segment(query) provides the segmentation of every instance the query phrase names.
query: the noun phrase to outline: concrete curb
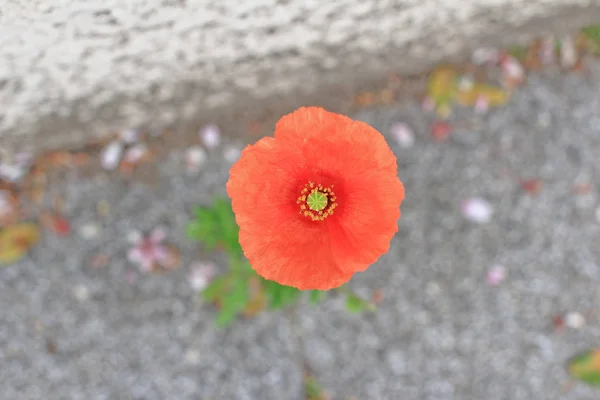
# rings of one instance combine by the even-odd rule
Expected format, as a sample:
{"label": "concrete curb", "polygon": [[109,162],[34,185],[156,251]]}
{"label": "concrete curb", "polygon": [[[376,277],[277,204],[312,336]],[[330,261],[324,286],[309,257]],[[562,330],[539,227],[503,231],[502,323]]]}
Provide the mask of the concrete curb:
{"label": "concrete curb", "polygon": [[110,0],[89,0],[84,5],[68,2],[56,6],[40,0],[24,3],[18,0],[9,0],[0,9],[0,137],[3,148],[9,151],[24,150],[36,152],[44,149],[80,146],[113,130],[128,127],[145,127],[186,129],[208,120],[227,126],[234,121],[247,120],[269,112],[279,115],[302,104],[321,104],[336,111],[359,84],[367,84],[390,71],[409,73],[419,72],[442,60],[461,59],[477,45],[504,45],[526,41],[534,35],[566,32],[598,20],[600,16],[600,0],[552,0],[394,1],[361,3],[354,0],[339,0],[327,3],[295,0],[257,0],[242,6],[235,0],[215,2],[204,1],[132,0],[126,3]]}

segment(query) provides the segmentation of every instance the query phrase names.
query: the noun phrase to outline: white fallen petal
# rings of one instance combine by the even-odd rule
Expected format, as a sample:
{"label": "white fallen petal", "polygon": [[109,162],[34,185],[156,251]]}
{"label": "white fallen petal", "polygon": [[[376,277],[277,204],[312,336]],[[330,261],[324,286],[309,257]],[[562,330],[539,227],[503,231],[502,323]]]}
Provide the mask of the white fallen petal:
{"label": "white fallen petal", "polygon": [[140,144],[132,147],[125,152],[124,159],[127,163],[135,164],[141,161],[148,151],[148,146],[144,144]]}
{"label": "white fallen petal", "polygon": [[499,61],[500,55],[500,51],[496,49],[492,48],[479,48],[474,51],[471,58],[472,62],[477,65],[491,64],[495,64]]}
{"label": "white fallen petal", "polygon": [[226,160],[231,163],[233,163],[237,161],[241,155],[241,151],[239,148],[235,147],[229,147],[224,151],[223,155],[225,159]]}
{"label": "white fallen petal", "polygon": [[458,83],[458,89],[461,91],[468,91],[472,89],[474,85],[474,80],[471,76],[465,75],[464,75],[459,78]]}
{"label": "white fallen petal", "polygon": [[214,276],[216,269],[214,264],[208,263],[194,263],[191,268],[188,278],[191,288],[195,291],[201,291],[205,289],[208,285]]}
{"label": "white fallen petal", "polygon": [[109,143],[102,153],[101,158],[102,167],[107,170],[114,170],[119,164],[122,157],[124,148],[122,143],[118,141],[114,141]]}
{"label": "white fallen petal", "polygon": [[185,353],[184,357],[186,362],[189,364],[195,365],[199,363],[201,359],[201,354],[199,350],[194,349],[190,349],[185,352]]}
{"label": "white fallen petal", "polygon": [[521,64],[515,57],[509,55],[504,58],[501,65],[504,76],[509,79],[520,80],[524,78],[525,72],[524,68]]}
{"label": "white fallen petal", "polygon": [[569,69],[574,67],[577,62],[578,57],[576,48],[573,39],[570,37],[563,37],[560,42],[560,62],[562,67]]}
{"label": "white fallen petal", "polygon": [[479,223],[486,223],[490,221],[493,214],[493,207],[485,199],[478,197],[473,197],[462,202],[462,207],[461,207],[463,215],[465,218],[472,222]]}
{"label": "white fallen petal", "polygon": [[140,133],[138,130],[132,129],[125,129],[125,130],[120,131],[119,136],[122,142],[126,144],[132,144],[138,142],[140,138]]}
{"label": "white fallen petal", "polygon": [[85,301],[89,299],[90,295],[89,288],[88,290],[87,286],[81,285],[76,285],[73,289],[73,295],[77,300],[81,301]]}
{"label": "white fallen petal", "polygon": [[205,150],[199,146],[195,146],[188,149],[185,154],[185,159],[186,169],[189,174],[195,174],[199,172],[206,161],[207,157]]}
{"label": "white fallen petal", "polygon": [[413,131],[407,123],[401,122],[397,122],[392,125],[390,132],[398,144],[403,148],[409,148],[413,146],[415,141],[415,137]]}
{"label": "white fallen petal", "polygon": [[20,165],[12,164],[0,164],[0,178],[12,182],[17,182],[24,176],[26,172],[26,168]]}
{"label": "white fallen petal", "polygon": [[564,317],[564,322],[567,327],[574,329],[580,329],[584,326],[586,322],[585,318],[581,313],[577,312],[568,312]]}
{"label": "white fallen petal", "polygon": [[98,236],[100,232],[101,229],[99,225],[95,223],[91,222],[92,223],[87,223],[82,226],[79,230],[79,233],[82,238],[87,239],[92,239]]}
{"label": "white fallen petal", "polygon": [[201,129],[199,133],[201,139],[203,143],[207,148],[211,149],[215,148],[220,145],[221,140],[221,136],[219,128],[216,125],[212,124],[206,126]]}

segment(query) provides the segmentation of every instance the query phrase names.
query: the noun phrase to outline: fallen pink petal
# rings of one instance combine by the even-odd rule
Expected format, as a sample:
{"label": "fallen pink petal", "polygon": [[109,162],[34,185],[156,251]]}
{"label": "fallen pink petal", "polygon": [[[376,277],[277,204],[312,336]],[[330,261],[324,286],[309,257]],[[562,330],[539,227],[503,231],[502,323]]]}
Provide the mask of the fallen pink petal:
{"label": "fallen pink petal", "polygon": [[540,52],[539,56],[542,64],[547,65],[553,64],[556,60],[556,39],[551,36],[542,40],[539,52]]}
{"label": "fallen pink petal", "polygon": [[391,134],[400,147],[405,148],[410,148],[414,145],[415,139],[413,130],[411,129],[409,125],[403,122],[397,122],[392,125],[391,130]]}
{"label": "fallen pink petal", "polygon": [[503,282],[506,278],[507,272],[506,268],[500,265],[495,265],[488,270],[487,279],[488,284],[492,286],[496,286]]}
{"label": "fallen pink petal", "polygon": [[200,130],[200,137],[204,145],[209,149],[213,149],[219,146],[221,142],[221,136],[219,128],[215,124],[211,124],[204,127]]}
{"label": "fallen pink petal", "polygon": [[205,150],[199,146],[195,146],[186,150],[185,156],[185,160],[186,172],[190,175],[199,173],[206,161],[207,157]]}
{"label": "fallen pink petal", "polygon": [[488,201],[480,197],[473,197],[462,202],[462,206],[461,208],[463,216],[469,221],[482,224],[490,221],[493,214],[493,208]]}
{"label": "fallen pink petal", "polygon": [[140,162],[148,153],[148,149],[147,145],[143,144],[138,144],[128,149],[125,153],[124,157],[124,161],[131,164],[136,164]]}
{"label": "fallen pink petal", "polygon": [[188,280],[192,289],[195,291],[201,291],[205,289],[213,278],[216,272],[216,268],[214,264],[210,263],[204,263],[198,262],[193,264],[192,264],[190,272],[188,276]]}
{"label": "fallen pink petal", "polygon": [[426,96],[423,100],[421,105],[423,110],[430,112],[433,112],[435,109],[436,104],[435,100],[431,97],[430,96]]}
{"label": "fallen pink petal", "polygon": [[120,162],[123,154],[124,148],[123,144],[118,141],[114,141],[107,145],[107,146],[102,153],[101,158],[101,164],[103,168],[110,171],[116,169]]}
{"label": "fallen pink petal", "polygon": [[486,113],[489,109],[489,98],[486,96],[480,95],[477,99],[474,106],[475,111],[480,114]]}
{"label": "fallen pink petal", "polygon": [[126,144],[133,144],[139,141],[140,139],[140,133],[138,130],[134,129],[125,129],[120,132],[119,133],[119,137],[122,142]]}
{"label": "fallen pink petal", "polygon": [[519,81],[523,80],[525,73],[524,69],[520,62],[514,57],[510,55],[506,55],[503,59],[501,63],[502,70],[506,80]]}

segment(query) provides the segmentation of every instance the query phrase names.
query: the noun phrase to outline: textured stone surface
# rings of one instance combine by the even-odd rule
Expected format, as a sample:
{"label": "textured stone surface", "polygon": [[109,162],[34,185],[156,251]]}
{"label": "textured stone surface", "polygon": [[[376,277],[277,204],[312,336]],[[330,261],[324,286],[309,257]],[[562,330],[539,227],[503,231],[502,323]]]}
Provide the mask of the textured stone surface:
{"label": "textured stone surface", "polygon": [[361,82],[378,77],[385,71],[396,70],[415,72],[439,60],[460,56],[475,45],[510,43],[544,32],[560,32],[594,21],[599,16],[600,0],[382,0],[378,2],[297,0],[212,1],[208,0],[88,0],[84,1],[4,0],[0,6],[0,138],[4,148],[32,149],[82,144],[88,138],[106,134],[109,129],[142,125],[163,126],[167,125],[186,126],[208,119],[229,120],[233,114],[256,115],[273,106],[279,114],[303,102],[322,103]]}
{"label": "textured stone surface", "polygon": [[[599,392],[579,384],[564,394],[561,385],[568,380],[564,362],[578,351],[599,345],[600,222],[593,217],[599,205],[600,162],[600,64],[594,64],[590,76],[565,75],[550,71],[530,77],[526,86],[516,92],[507,107],[479,116],[467,111],[459,113],[453,122],[458,128],[445,143],[435,142],[428,129],[433,117],[424,114],[417,101],[363,111],[355,115],[386,134],[394,121],[406,121],[415,131],[415,147],[404,150],[388,138],[399,161],[399,173],[407,189],[398,231],[388,254],[366,272],[355,276],[350,285],[364,296],[382,288],[384,297],[377,314],[348,315],[340,298],[331,298],[318,307],[302,306],[298,316],[299,342],[288,319],[281,313],[265,314],[222,331],[214,329],[212,309],[198,305],[186,279],[190,262],[205,257],[182,235],[192,204],[209,202],[214,192],[223,195],[229,164],[222,159],[221,149],[211,152],[206,169],[198,178],[183,176],[182,155],[174,152],[159,165],[160,176],[155,185],[129,184],[114,176],[85,179],[72,172],[65,187],[52,187],[66,196],[65,212],[77,232],[85,224],[96,220],[103,227],[99,237],[86,241],[77,234],[62,239],[47,233],[35,251],[21,263],[0,269],[0,383],[3,399],[27,400],[50,399],[128,399],[302,400],[302,354],[334,399],[431,400],[598,400]],[[167,226],[170,241],[181,247],[183,267],[165,275],[140,276],[133,285],[125,278],[135,267],[126,262],[127,234],[134,229],[148,230],[158,225]],[[492,222],[480,225],[468,222],[459,214],[462,199],[481,195],[494,206]],[[552,316],[568,311],[584,312],[589,321],[583,329],[552,333]],[[507,279],[495,288],[486,283],[487,269],[498,262],[508,269]],[[543,190],[533,197],[520,190],[516,177],[543,179]],[[89,258],[102,252],[112,260],[101,270],[89,267]],[[97,200],[110,203],[110,216],[100,219],[95,212]],[[587,195],[575,195],[574,184],[596,184]],[[48,341],[55,343],[55,354],[48,353]]]}

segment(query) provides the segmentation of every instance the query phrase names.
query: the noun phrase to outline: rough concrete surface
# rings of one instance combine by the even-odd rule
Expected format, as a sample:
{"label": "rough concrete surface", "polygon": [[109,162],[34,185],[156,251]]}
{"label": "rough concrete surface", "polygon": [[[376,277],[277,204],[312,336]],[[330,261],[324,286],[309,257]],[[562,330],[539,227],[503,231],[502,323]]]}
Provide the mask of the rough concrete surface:
{"label": "rough concrete surface", "polygon": [[[350,286],[366,296],[379,287],[385,296],[376,314],[352,315],[345,312],[341,298],[332,298],[315,308],[302,306],[295,329],[282,313],[267,313],[220,331],[213,325],[213,311],[197,303],[186,279],[189,263],[199,257],[195,244],[185,240],[183,232],[193,204],[209,202],[214,193],[223,194],[229,166],[218,150],[212,153],[204,171],[198,178],[183,176],[180,153],[173,153],[160,166],[161,175],[155,186],[129,183],[115,176],[84,179],[73,170],[63,187],[55,187],[67,200],[65,211],[76,233],[65,239],[46,234],[38,247],[23,261],[0,270],[0,384],[3,400],[69,399],[225,399],[302,399],[302,358],[306,360],[320,383],[337,399],[468,400],[598,400],[600,393],[580,384],[563,394],[566,359],[584,349],[600,345],[600,323],[597,312],[600,299],[600,222],[593,218],[600,199],[597,185],[587,194],[575,195],[573,185],[600,182],[600,65],[597,61],[589,76],[564,75],[554,70],[532,75],[506,106],[480,117],[467,110],[454,116],[457,129],[445,143],[434,142],[427,128],[433,117],[425,114],[416,101],[358,112],[355,117],[367,121],[386,134],[394,121],[403,121],[415,128],[415,147],[403,150],[389,138],[399,161],[399,173],[407,189],[399,231],[388,254],[366,272],[356,275]],[[136,268],[126,262],[127,234],[134,229],[149,230],[158,224],[168,227],[170,241],[181,247],[183,267],[165,275],[142,275],[133,284],[125,276]],[[481,195],[495,207],[492,221],[479,226],[464,219],[460,211],[461,200]],[[586,327],[558,334],[552,331],[552,316],[575,310],[589,315]],[[486,272],[495,263],[508,268],[508,278],[496,288],[486,283]],[[521,191],[515,177],[543,179],[544,187],[537,197]],[[103,225],[100,236],[87,240],[76,234],[84,224],[95,221]],[[100,252],[112,258],[108,266],[98,269],[89,267],[89,258]],[[101,220],[94,211],[98,200],[110,203],[110,215]]]}
{"label": "rough concrete surface", "polygon": [[382,0],[376,1],[340,0],[324,2],[313,0],[256,0],[245,2],[237,0],[137,0],[35,1],[3,0],[0,5],[0,138],[3,148],[32,150],[81,145],[91,138],[106,135],[110,130],[139,126],[182,126],[208,120],[227,121],[234,112],[253,116],[272,106],[278,115],[303,103],[316,103],[390,71],[417,72],[439,60],[460,57],[476,45],[516,43],[537,34],[560,33],[597,21],[600,16],[600,0]]}

